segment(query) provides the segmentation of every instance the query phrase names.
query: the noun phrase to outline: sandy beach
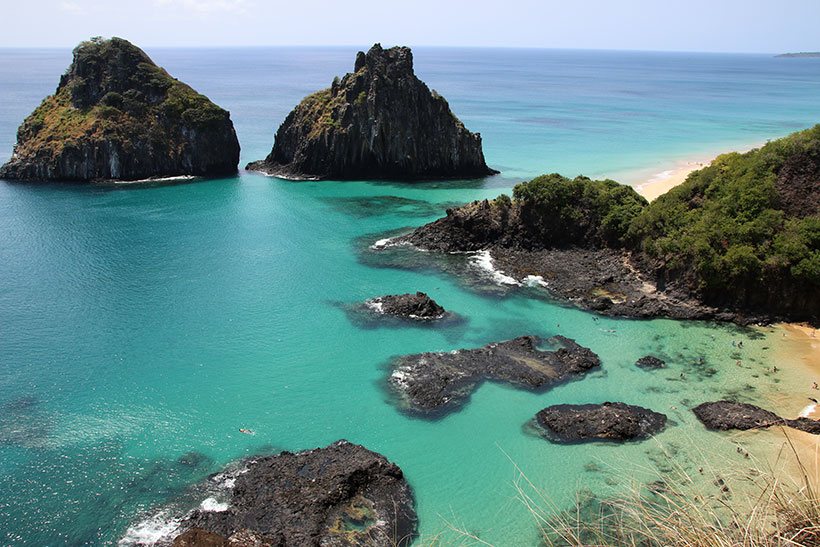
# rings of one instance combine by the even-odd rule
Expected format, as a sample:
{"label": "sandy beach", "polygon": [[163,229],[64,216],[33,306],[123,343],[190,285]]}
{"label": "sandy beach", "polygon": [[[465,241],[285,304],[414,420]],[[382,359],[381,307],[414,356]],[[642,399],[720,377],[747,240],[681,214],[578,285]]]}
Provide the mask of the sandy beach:
{"label": "sandy beach", "polygon": [[[727,149],[716,153],[670,163],[667,168],[661,171],[649,170],[644,170],[623,178],[626,183],[632,185],[639,194],[651,201],[685,181],[689,174],[708,165],[721,154],[735,151],[743,153],[762,146],[763,143],[742,147],[736,150]],[[622,180],[616,177],[615,180]]]}
{"label": "sandy beach", "polygon": [[704,160],[694,160],[682,162],[670,169],[655,174],[643,182],[639,183],[634,186],[637,192],[650,201],[655,199],[669,190],[685,181],[689,174],[710,164],[714,157]]}
{"label": "sandy beach", "polygon": [[[797,324],[780,324],[775,326],[770,336],[775,337],[776,362],[778,366],[788,377],[783,380],[796,388],[792,391],[780,391],[770,398],[772,405],[771,409],[786,418],[808,417],[814,419],[820,419],[820,405],[813,403],[812,399],[820,400],[820,390],[814,389],[813,382],[820,384],[820,331],[809,326]],[[820,485],[820,436],[814,435],[789,428],[772,428],[759,439],[768,441],[772,447],[780,446],[780,450],[769,451],[772,465],[787,470],[796,482],[800,483],[803,470],[815,486]],[[794,452],[803,466],[802,472],[795,463]]]}

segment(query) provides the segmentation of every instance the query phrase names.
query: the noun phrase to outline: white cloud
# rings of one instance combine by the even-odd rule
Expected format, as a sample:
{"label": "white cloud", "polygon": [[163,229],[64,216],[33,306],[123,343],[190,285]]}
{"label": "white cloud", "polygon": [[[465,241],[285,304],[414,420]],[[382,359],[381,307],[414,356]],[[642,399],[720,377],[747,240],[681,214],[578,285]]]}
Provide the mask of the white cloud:
{"label": "white cloud", "polygon": [[73,13],[80,13],[84,10],[78,3],[68,0],[63,0],[57,5],[61,11]]}
{"label": "white cloud", "polygon": [[249,4],[248,0],[154,0],[158,6],[176,8],[201,14],[223,13],[228,12],[241,13],[245,12]]}

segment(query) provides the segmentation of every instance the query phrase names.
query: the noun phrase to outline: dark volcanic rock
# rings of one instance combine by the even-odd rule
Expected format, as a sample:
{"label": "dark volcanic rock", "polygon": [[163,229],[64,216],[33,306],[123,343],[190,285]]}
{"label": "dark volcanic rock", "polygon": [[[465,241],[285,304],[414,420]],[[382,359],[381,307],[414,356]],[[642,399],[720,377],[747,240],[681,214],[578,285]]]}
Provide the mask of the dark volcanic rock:
{"label": "dark volcanic rock", "polygon": [[173,547],[227,547],[229,544],[227,538],[219,534],[198,528],[192,528],[176,537],[173,542]]}
{"label": "dark volcanic rock", "polygon": [[354,72],[334,81],[332,87],[307,96],[287,117],[276,133],[273,149],[265,160],[251,163],[247,168],[286,178],[303,179],[374,179],[475,178],[495,174],[485,163],[479,134],[469,132],[450,110],[447,101],[420,81],[414,74],[412,53],[408,47],[396,47],[385,50],[377,43],[366,53],[358,52]]}
{"label": "dark volcanic rock", "polygon": [[799,218],[815,215],[820,211],[820,149],[815,148],[801,151],[788,157],[778,171],[775,183],[775,189],[778,195],[778,201],[783,210],[789,215]]}
{"label": "dark volcanic rock", "polygon": [[751,404],[725,401],[703,403],[692,410],[697,417],[708,429],[719,430],[729,430],[734,429],[745,430],[769,427],[775,425],[783,425],[816,435],[820,435],[820,421],[802,417],[795,419],[785,419],[774,413]]}
{"label": "dark volcanic rock", "polygon": [[237,172],[240,148],[229,114],[158,66],[141,50],[125,40],[114,38],[106,40],[96,38],[79,45],[75,50],[72,64],[61,78],[55,94],[48,97],[20,126],[12,159],[0,169],[0,178],[36,181],[136,180],[154,177],[227,175]]}
{"label": "dark volcanic rock", "polygon": [[649,355],[647,355],[637,360],[635,364],[640,368],[645,369],[658,369],[665,368],[665,362],[659,358]]}
{"label": "dark volcanic rock", "polygon": [[175,545],[235,545],[316,546],[374,545],[379,546],[409,545],[415,536],[417,523],[412,492],[400,469],[380,455],[346,441],[339,441],[327,447],[299,453],[284,452],[278,455],[248,460],[246,470],[236,474],[228,509],[224,511],[194,511],[182,524],[184,531],[174,541]]}
{"label": "dark volcanic rock", "polygon": [[398,317],[417,320],[430,320],[439,319],[443,317],[445,313],[445,309],[439,305],[425,293],[421,292],[417,292],[413,294],[388,295],[375,298],[368,301],[367,306],[375,310],[379,313],[391,315]]}
{"label": "dark volcanic rock", "polygon": [[560,382],[581,376],[601,364],[598,356],[590,350],[563,336],[557,336],[550,340],[562,347],[554,351],[541,351],[535,347],[540,340],[533,336],[526,336],[507,341],[491,344],[475,349],[463,349],[452,352],[424,353],[399,357],[394,364],[389,383],[403,401],[407,411],[427,415],[440,415],[455,409],[463,404],[478,384],[486,380],[505,383],[528,390],[544,390]]}
{"label": "dark volcanic rock", "polygon": [[666,424],[666,416],[642,407],[629,405],[619,402],[613,403],[608,402],[601,404],[569,405],[565,404],[548,407],[538,412],[535,418],[535,423],[540,432],[549,440],[560,443],[573,443],[597,441],[623,442],[627,441],[645,439],[663,430]]}

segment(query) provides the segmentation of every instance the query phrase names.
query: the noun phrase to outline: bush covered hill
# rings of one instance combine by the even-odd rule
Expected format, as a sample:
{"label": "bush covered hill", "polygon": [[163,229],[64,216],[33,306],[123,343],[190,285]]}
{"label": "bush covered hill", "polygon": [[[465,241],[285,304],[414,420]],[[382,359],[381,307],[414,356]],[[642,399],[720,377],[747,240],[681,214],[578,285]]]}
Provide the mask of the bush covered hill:
{"label": "bush covered hill", "polygon": [[709,166],[690,175],[686,182],[649,204],[631,188],[609,180],[594,180],[584,177],[569,179],[557,174],[545,175],[515,186],[512,198],[504,195],[491,201],[476,202],[448,211],[446,217],[422,227],[407,238],[410,242],[432,250],[467,251],[492,247],[532,251],[566,248],[608,249],[629,252],[632,263],[664,290],[668,288],[691,295],[707,305],[795,319],[816,318],[820,309],[820,125],[743,154],[733,153],[720,156]]}
{"label": "bush covered hill", "polygon": [[45,99],[25,120],[18,130],[17,143],[11,160],[0,169],[0,176],[7,179],[50,180],[138,179],[156,176],[185,175],[222,175],[236,172],[239,158],[239,144],[228,113],[154,63],[143,51],[126,40],[95,38],[77,45],[73,53],[73,62],[61,79],[55,93]]}
{"label": "bush covered hill", "polygon": [[786,310],[800,314],[814,315],[820,311],[820,125],[769,143],[762,147],[744,154],[733,153],[720,156],[709,166],[691,174],[686,181],[652,203],[633,219],[628,231],[629,244],[642,254],[661,280],[680,283],[700,294],[704,301],[717,305],[739,306],[753,309]]}

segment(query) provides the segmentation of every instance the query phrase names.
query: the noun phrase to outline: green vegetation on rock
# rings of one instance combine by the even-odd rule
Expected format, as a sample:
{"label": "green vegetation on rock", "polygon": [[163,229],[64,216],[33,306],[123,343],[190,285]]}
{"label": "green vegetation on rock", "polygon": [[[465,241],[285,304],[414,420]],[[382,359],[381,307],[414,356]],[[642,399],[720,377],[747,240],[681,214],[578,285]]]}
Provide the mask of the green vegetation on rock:
{"label": "green vegetation on rock", "polygon": [[569,179],[558,174],[548,174],[518,185],[513,190],[514,199],[521,204],[522,221],[544,239],[555,239],[555,234],[562,234],[564,242],[584,242],[596,245],[620,246],[624,243],[630,224],[648,203],[630,187],[619,184],[612,180],[593,180],[583,176]]}

